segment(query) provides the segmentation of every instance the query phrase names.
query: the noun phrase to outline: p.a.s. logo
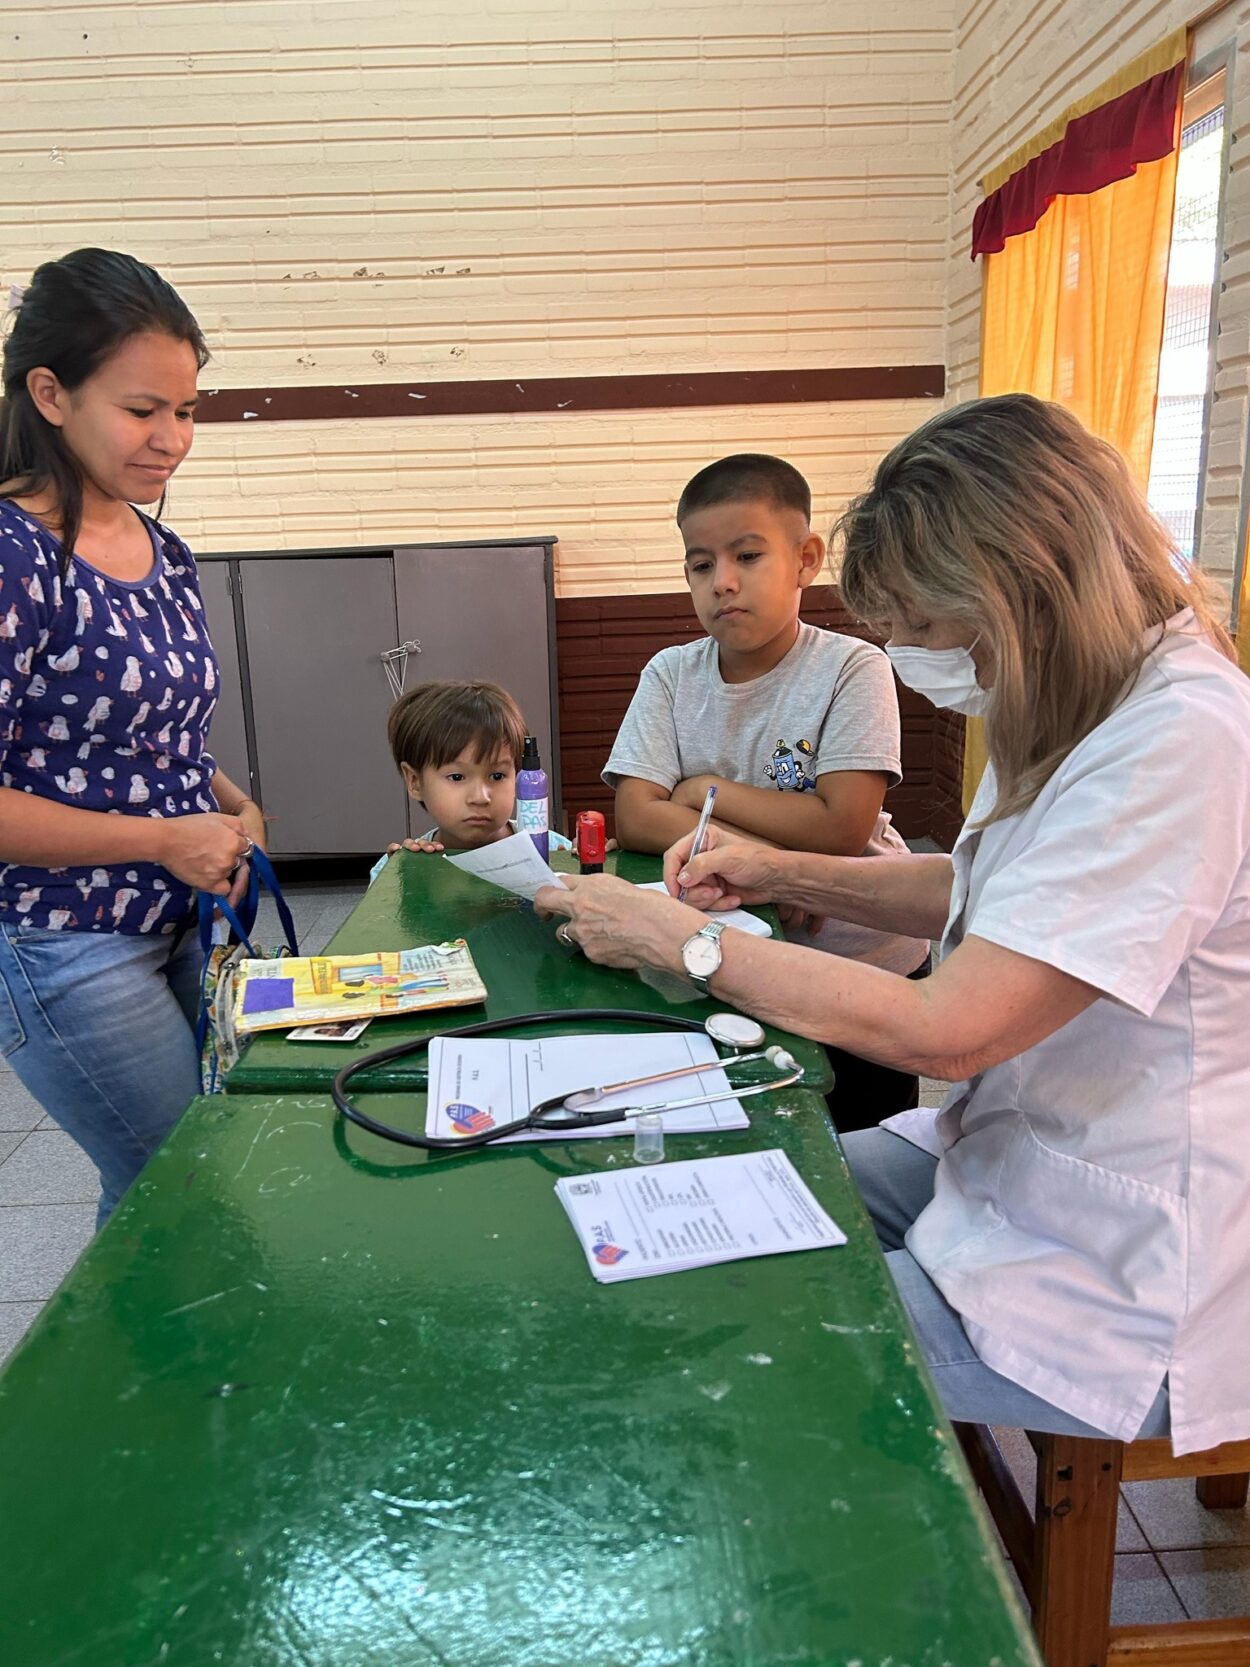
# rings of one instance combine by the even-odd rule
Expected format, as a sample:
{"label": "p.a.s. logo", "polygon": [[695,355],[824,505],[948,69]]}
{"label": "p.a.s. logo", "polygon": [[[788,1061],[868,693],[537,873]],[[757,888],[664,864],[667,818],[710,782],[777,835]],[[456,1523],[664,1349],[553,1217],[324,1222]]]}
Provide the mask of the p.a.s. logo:
{"label": "p.a.s. logo", "polygon": [[494,1127],[495,1120],[489,1112],[464,1103],[453,1102],[446,1106],[447,1115],[456,1133],[463,1135],[477,1134]]}
{"label": "p.a.s. logo", "polygon": [[596,1261],[605,1266],[613,1266],[619,1263],[628,1253],[625,1249],[613,1243],[601,1240],[596,1242],[593,1246],[592,1252]]}

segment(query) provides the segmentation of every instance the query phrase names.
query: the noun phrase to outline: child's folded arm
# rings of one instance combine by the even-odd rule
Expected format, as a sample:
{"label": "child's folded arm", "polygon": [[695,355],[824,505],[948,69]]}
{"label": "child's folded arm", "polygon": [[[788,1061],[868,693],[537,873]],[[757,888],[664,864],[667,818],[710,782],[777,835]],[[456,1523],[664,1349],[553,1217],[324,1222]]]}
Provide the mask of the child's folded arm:
{"label": "child's folded arm", "polygon": [[691,778],[674,787],[672,797],[675,806],[697,816],[694,806],[701,806],[708,786],[716,784],[718,821],[723,819],[752,836],[787,849],[837,856],[862,856],[875,829],[889,777],[876,771],[840,770],[819,776],[814,793],[779,792],[774,788],[759,788],[710,776]]}
{"label": "child's folded arm", "polygon": [[[640,852],[661,854],[698,823],[699,811],[675,802],[667,788],[639,777],[622,776],[616,789],[615,816],[618,841],[623,848]],[[717,817],[712,824],[732,838],[746,839],[759,844],[770,844],[774,842]]]}

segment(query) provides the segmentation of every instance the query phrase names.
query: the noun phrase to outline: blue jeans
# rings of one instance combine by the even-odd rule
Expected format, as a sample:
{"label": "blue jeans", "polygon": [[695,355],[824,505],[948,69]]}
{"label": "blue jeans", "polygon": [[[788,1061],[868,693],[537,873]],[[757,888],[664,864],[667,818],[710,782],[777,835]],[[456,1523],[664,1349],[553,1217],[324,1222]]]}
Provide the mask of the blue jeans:
{"label": "blue jeans", "polygon": [[[840,1137],[844,1153],[886,1254],[886,1259],[948,1416],[955,1422],[970,1422],[1105,1439],[1105,1433],[1059,1409],[985,1365],[976,1353],[957,1314],[903,1244],[905,1232],[933,1197],[936,1159],[889,1130],[875,1128],[852,1132]],[[1166,1379],[1139,1433],[1142,1438],[1167,1436],[1171,1426]]]}
{"label": "blue jeans", "polygon": [[87,1153],[99,1168],[102,1190],[97,1225],[103,1222],[201,1086],[194,1034],[203,956],[193,926],[182,937],[50,930],[0,922],[0,1052],[38,1103]]}

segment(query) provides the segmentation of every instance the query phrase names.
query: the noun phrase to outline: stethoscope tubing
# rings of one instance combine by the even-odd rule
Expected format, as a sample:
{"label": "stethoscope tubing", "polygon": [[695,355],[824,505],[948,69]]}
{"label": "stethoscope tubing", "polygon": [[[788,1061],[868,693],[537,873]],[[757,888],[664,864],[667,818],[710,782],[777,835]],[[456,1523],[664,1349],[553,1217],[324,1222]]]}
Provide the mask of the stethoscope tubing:
{"label": "stethoscope tubing", "polygon": [[[577,1119],[558,1124],[540,1121],[555,1109],[552,1101],[544,1102],[520,1118],[475,1134],[451,1137],[428,1136],[385,1124],[363,1112],[347,1095],[348,1084],[359,1074],[426,1048],[439,1036],[449,1040],[494,1035],[520,1026],[568,1023],[570,1012],[562,1010],[522,1014],[487,1020],[445,1031],[434,1031],[363,1055],[337,1072],[330,1092],[338,1115],[387,1141],[420,1149],[463,1152],[493,1144],[512,1135],[538,1129],[554,1134],[616,1121],[624,1121],[627,1115],[658,1108],[624,1108],[575,1114]],[[610,1009],[576,1009],[578,1021],[622,1021],[707,1035],[705,1023],[677,1015]],[[780,1089],[801,1079],[802,1067],[768,1085],[752,1085],[738,1097]],[[671,1103],[667,1110],[711,1101],[711,1097]],[[714,1062],[699,1069],[715,1069]]]}

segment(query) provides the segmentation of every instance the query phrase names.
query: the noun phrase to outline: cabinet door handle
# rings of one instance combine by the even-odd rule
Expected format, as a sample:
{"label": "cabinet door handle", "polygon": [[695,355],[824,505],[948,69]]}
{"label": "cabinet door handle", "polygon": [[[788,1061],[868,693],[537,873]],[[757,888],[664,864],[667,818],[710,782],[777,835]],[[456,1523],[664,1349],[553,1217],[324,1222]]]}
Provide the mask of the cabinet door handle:
{"label": "cabinet door handle", "polygon": [[416,640],[409,640],[393,648],[381,652],[379,658],[385,665],[406,660],[410,653],[418,653],[422,652],[420,642]]}
{"label": "cabinet door handle", "polygon": [[403,695],[409,655],[413,653],[419,654],[422,650],[419,641],[409,640],[379,654],[390,687],[396,700]]}

